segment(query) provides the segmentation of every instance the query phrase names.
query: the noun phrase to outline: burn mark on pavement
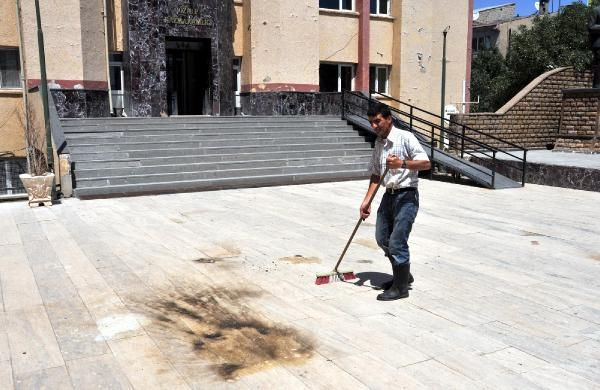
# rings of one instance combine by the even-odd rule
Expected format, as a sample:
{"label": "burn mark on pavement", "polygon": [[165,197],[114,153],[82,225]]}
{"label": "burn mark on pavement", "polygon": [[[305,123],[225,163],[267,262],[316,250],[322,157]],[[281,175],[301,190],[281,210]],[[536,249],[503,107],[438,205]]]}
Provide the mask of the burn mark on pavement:
{"label": "burn mark on pavement", "polygon": [[191,351],[201,359],[211,361],[214,372],[226,380],[234,380],[243,375],[258,371],[279,364],[300,364],[311,358],[314,352],[313,341],[295,329],[274,323],[253,312],[243,304],[243,300],[260,296],[256,291],[240,289],[208,288],[196,292],[182,291],[166,294],[160,298],[147,299],[142,306],[146,315],[154,320],[155,325],[159,327],[174,340],[182,340],[189,344]]}
{"label": "burn mark on pavement", "polygon": [[321,263],[321,259],[317,257],[305,257],[302,255],[293,255],[295,256],[284,257],[279,259],[279,261],[284,261],[293,264],[319,264]]}
{"label": "burn mark on pavement", "polygon": [[208,257],[204,257],[197,259],[193,260],[194,262],[202,264],[211,264],[216,263],[229,258],[234,258],[240,256],[241,253],[239,249],[231,245],[227,244],[220,244],[219,246],[224,250],[217,252],[221,252]]}

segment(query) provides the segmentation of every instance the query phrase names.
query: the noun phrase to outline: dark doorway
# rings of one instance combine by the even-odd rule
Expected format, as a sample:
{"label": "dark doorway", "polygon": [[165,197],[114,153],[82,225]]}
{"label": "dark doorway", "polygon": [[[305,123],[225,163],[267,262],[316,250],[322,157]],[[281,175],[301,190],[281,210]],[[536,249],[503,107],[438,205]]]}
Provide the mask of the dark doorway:
{"label": "dark doorway", "polygon": [[211,81],[212,75],[210,39],[197,39],[167,38],[166,44],[167,64],[167,102],[169,115],[212,115],[212,104]]}

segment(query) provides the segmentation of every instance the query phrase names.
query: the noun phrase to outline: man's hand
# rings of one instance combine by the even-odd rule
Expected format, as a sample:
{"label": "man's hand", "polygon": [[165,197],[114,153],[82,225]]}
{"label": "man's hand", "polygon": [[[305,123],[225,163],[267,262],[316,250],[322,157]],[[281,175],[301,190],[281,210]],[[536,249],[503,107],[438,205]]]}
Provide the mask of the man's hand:
{"label": "man's hand", "polygon": [[386,160],[386,164],[388,168],[393,169],[398,169],[402,167],[403,161],[398,157],[394,155],[389,155]]}
{"label": "man's hand", "polygon": [[363,202],[360,207],[360,217],[364,220],[369,217],[371,210],[371,209],[370,205],[365,202]]}

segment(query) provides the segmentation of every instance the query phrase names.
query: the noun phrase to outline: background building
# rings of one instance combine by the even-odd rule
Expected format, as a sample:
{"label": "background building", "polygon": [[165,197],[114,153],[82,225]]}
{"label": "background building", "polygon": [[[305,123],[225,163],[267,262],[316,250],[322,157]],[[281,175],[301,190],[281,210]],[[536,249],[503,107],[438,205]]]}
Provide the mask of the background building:
{"label": "background building", "polygon": [[[232,115],[239,111],[249,114],[297,114],[318,112],[303,109],[306,105],[327,104],[323,96],[346,89],[367,91],[371,88],[433,112],[440,112],[443,32],[448,27],[446,103],[460,108],[468,99],[472,13],[472,0],[460,2],[448,0],[421,1],[417,0],[172,0],[165,1],[135,0],[54,0],[40,2],[45,42],[48,79],[59,115],[63,117],[100,117],[123,111],[129,116],[206,115]],[[0,26],[0,150],[21,157],[23,148],[22,99],[21,69],[28,89],[40,84],[40,77],[34,0],[11,0],[0,3],[0,12],[3,22]],[[17,18],[16,7],[21,2],[21,19]]]}

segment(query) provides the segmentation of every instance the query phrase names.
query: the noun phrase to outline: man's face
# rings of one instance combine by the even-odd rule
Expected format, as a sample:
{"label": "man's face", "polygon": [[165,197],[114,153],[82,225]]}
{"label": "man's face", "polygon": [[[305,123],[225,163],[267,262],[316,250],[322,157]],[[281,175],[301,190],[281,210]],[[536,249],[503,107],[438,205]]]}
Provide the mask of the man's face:
{"label": "man's face", "polygon": [[375,116],[371,116],[368,118],[372,128],[379,137],[386,138],[390,131],[392,127],[392,117],[384,118],[380,113]]}

